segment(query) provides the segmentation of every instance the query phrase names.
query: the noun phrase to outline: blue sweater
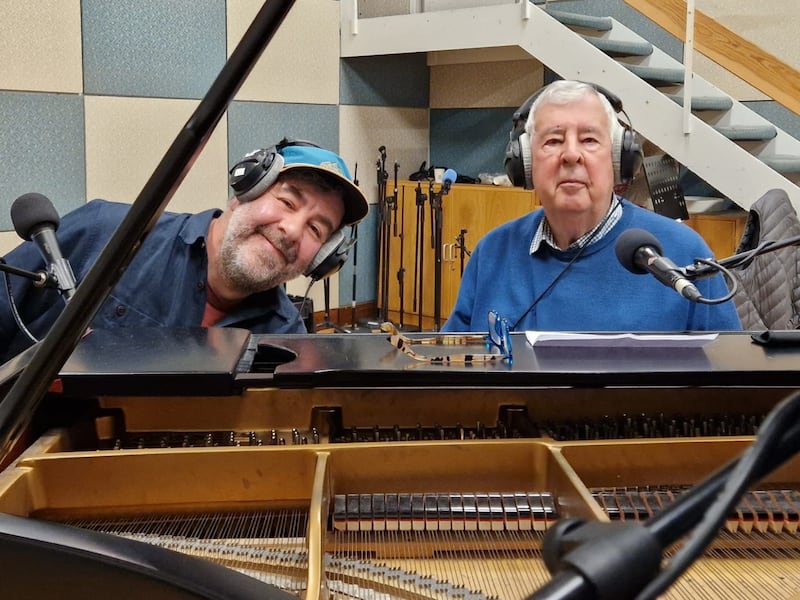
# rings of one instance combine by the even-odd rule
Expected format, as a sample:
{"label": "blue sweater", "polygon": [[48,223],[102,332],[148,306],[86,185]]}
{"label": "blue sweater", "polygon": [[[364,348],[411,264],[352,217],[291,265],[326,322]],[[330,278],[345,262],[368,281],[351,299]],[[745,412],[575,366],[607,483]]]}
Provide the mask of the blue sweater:
{"label": "blue sweater", "polygon": [[[687,226],[639,207],[623,199],[623,214],[619,222],[601,239],[589,245],[553,287],[521,321],[514,330],[593,331],[644,331],[741,330],[741,325],[732,301],[716,305],[699,304],[687,300],[648,274],[640,275],[631,273],[620,264],[615,253],[615,241],[624,230],[639,228],[652,232],[663,246],[663,255],[680,266],[692,264],[696,258],[710,258],[713,254],[701,237]],[[566,268],[575,251],[557,251],[544,243],[532,257],[529,251],[531,241],[543,217],[543,211],[539,209],[490,231],[476,246],[464,271],[456,304],[442,331],[487,331],[487,312],[495,309],[513,325],[517,322],[542,291]],[[695,282],[704,299],[721,298],[729,292],[724,280],[720,274]]]}
{"label": "blue sweater", "polygon": [[[206,305],[207,257],[205,239],[210,222],[221,211],[209,210],[198,214],[164,213],[149,234],[92,322],[93,328],[138,327],[181,327],[200,326]],[[79,284],[90,268],[128,211],[130,205],[94,200],[69,213],[62,219],[57,235],[63,255],[69,260]],[[216,325],[242,327],[258,333],[306,333],[299,313],[282,288],[282,286],[250,297]],[[27,279],[9,275],[16,304],[27,327],[39,338],[44,336],[64,308],[64,303],[56,291],[34,287]],[[17,328],[10,309],[4,284],[0,290],[0,360],[9,358],[31,344]],[[34,242],[25,242],[7,255],[4,260],[10,265],[31,271],[44,270],[46,266]]]}

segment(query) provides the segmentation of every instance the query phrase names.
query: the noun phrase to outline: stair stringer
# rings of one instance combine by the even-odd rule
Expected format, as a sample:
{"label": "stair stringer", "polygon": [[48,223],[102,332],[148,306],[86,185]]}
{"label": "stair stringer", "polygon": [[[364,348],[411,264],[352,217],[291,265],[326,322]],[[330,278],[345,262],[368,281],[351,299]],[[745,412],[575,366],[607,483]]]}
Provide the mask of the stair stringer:
{"label": "stair stringer", "polygon": [[796,209],[800,214],[800,188],[695,115],[690,115],[690,133],[683,133],[683,109],[661,92],[631,72],[621,63],[608,56],[541,9],[527,2],[360,19],[356,18],[356,2],[341,0],[341,57],[352,57],[421,52],[504,47],[516,45],[563,77],[592,81],[606,87],[622,98],[633,127],[644,137],[696,173],[741,207],[747,209],[770,188],[785,189]]}

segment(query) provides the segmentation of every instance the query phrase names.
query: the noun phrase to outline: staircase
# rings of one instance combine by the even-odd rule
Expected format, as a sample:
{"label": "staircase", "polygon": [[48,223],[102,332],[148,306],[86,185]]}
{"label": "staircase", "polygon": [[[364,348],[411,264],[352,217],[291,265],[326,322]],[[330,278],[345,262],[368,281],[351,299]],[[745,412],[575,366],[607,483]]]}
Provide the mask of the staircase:
{"label": "staircase", "polygon": [[697,75],[691,79],[691,113],[684,114],[684,70],[683,65],[613,18],[573,14],[534,4],[527,1],[359,19],[355,0],[341,0],[341,57],[351,57],[433,51],[518,46],[562,77],[595,82],[611,90],[623,99],[630,123],[637,132],[690,169],[741,207],[747,209],[770,188],[785,189],[796,209],[800,214],[800,142]]}

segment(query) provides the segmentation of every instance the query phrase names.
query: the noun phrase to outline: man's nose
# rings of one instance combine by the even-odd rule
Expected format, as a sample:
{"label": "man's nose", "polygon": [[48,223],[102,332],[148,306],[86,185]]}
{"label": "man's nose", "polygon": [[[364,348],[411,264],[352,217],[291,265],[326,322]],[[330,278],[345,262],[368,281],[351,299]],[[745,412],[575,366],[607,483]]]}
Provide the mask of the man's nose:
{"label": "man's nose", "polygon": [[574,163],[578,163],[582,161],[583,156],[578,139],[569,138],[564,141],[562,155],[563,162]]}
{"label": "man's nose", "polygon": [[285,215],[280,222],[280,227],[284,232],[285,236],[292,241],[296,241],[300,239],[305,225],[302,218],[297,214]]}

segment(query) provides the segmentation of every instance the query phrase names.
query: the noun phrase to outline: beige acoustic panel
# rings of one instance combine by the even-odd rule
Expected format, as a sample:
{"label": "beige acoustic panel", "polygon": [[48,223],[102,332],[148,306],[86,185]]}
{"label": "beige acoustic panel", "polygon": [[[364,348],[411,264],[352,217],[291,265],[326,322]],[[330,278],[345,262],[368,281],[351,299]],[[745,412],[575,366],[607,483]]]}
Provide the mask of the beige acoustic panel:
{"label": "beige acoustic panel", "polygon": [[398,162],[398,178],[404,179],[417,170],[422,162],[429,159],[429,111],[423,108],[409,108],[344,105],[339,107],[340,134],[339,149],[352,171],[357,163],[359,183],[372,205],[378,201],[377,162],[380,158],[379,147],[386,146],[386,169],[389,174],[388,195],[393,194],[394,163]]}
{"label": "beige acoustic panel", "polygon": [[[696,8],[732,31],[795,69],[800,71],[800,40],[795,34],[800,24],[800,14],[797,10],[797,0],[770,0],[766,2],[753,2],[749,0],[696,0]],[[767,96],[707,58],[695,52],[694,57],[694,71],[699,75],[738,100],[745,101],[770,100]]]}
{"label": "beige acoustic panel", "polygon": [[800,40],[796,34],[800,23],[800,16],[797,0],[770,0],[763,2],[754,2],[750,0],[696,0],[696,8],[752,43],[775,56],[796,70],[800,70]]}
{"label": "beige acoustic panel", "polygon": [[[337,104],[339,99],[339,2],[328,0],[297,0],[238,93],[236,100],[329,104]],[[228,0],[228,52],[231,53],[262,5],[264,0]]]}
{"label": "beige acoustic panel", "polygon": [[24,0],[4,0],[0,5],[0,20],[2,27],[0,38],[0,89],[8,90],[68,93],[80,93],[82,89],[82,48],[80,0],[42,0],[35,2]]}
{"label": "beige acoustic panel", "polygon": [[[87,96],[85,100],[86,124],[86,165],[87,199],[102,198],[116,201],[133,202],[199,103],[193,100]],[[223,118],[170,201],[167,211],[196,213],[210,208],[225,208],[228,199],[227,176],[227,125]]]}
{"label": "beige acoustic panel", "polygon": [[22,239],[13,231],[4,231],[0,233],[0,257],[5,255],[21,243],[22,243]]}
{"label": "beige acoustic panel", "polygon": [[495,108],[499,106],[518,106],[531,94],[539,88],[543,80],[543,67],[541,63],[532,58],[528,60],[521,60],[433,66],[430,71],[430,108]]}
{"label": "beige acoustic panel", "polygon": [[751,101],[770,100],[770,98],[746,82],[695,50],[693,60],[693,70],[697,75],[715,86],[733,98],[739,101]]}

